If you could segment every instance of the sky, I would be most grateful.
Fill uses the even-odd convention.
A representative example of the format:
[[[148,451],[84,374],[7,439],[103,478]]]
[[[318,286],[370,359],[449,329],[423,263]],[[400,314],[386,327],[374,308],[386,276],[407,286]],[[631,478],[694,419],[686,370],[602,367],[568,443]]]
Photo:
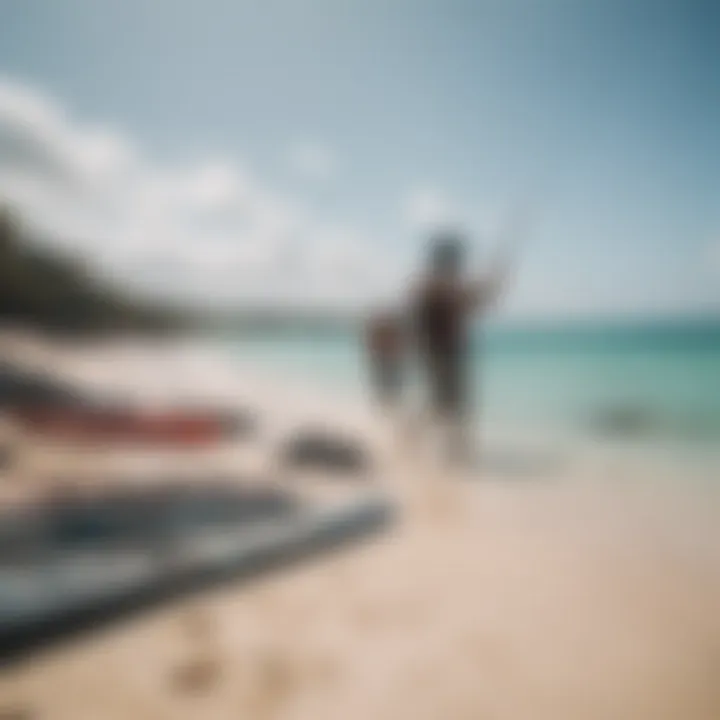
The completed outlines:
[[[356,304],[393,301],[420,265],[431,229],[443,224],[462,228],[472,244],[473,269],[483,270],[520,213],[525,218],[516,274],[501,309],[510,316],[720,312],[720,4],[711,0],[75,0],[0,0],[0,198],[16,207],[40,238],[84,254],[103,271],[144,291],[205,302]]]

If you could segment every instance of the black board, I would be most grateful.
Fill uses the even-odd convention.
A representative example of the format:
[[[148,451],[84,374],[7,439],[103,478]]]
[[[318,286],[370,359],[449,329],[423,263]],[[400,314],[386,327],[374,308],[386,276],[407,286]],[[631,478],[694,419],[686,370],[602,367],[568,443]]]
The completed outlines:
[[[392,504],[383,497],[367,494],[339,503],[316,505],[281,490],[241,489],[222,484],[199,487],[176,486],[145,493],[115,493],[92,499],[66,498],[20,513],[0,515],[0,664],[11,662],[44,645],[153,604],[225,580],[238,580],[325,551],[383,529],[393,517]]]

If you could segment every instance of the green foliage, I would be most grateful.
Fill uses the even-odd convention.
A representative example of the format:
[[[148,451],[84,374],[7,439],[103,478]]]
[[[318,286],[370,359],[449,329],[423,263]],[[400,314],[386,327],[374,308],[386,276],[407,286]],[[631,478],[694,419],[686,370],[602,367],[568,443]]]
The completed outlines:
[[[79,260],[66,256],[30,241],[16,215],[7,209],[0,208],[0,322],[18,322],[63,332],[91,332],[121,330],[164,331],[179,328],[182,324],[179,314],[165,308],[153,307],[135,301],[91,275]]]

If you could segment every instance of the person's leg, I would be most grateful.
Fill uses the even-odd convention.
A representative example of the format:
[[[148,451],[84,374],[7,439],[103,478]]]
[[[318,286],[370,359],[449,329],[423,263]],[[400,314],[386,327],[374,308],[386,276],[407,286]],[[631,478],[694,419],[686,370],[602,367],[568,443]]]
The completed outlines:
[[[465,417],[458,413],[449,416],[448,425],[447,448],[447,453],[449,462],[455,465],[465,465],[471,462],[473,458],[474,445],[472,435],[471,428]]]
[[[465,465],[472,461],[474,448],[473,437],[473,430],[470,414],[470,403],[466,375],[466,364],[462,356],[448,357],[445,369],[444,386],[444,408],[447,425],[446,449],[449,463]]]
[[[446,415],[444,405],[445,386],[444,377],[444,364],[442,356],[438,354],[428,353],[425,358],[425,375],[427,384],[426,388],[425,405],[423,409],[423,422],[426,437],[433,446],[438,442],[444,445],[444,435],[446,427]]]
[[[454,372],[452,358],[444,353],[439,353],[431,356],[428,363],[428,377],[430,394],[429,401],[429,416],[432,422],[434,439],[438,443],[437,450],[443,464],[454,461],[458,451],[459,438],[455,408],[456,402],[456,391],[454,385]]]
[[[386,375],[386,368],[383,359],[375,356],[371,361],[370,368],[370,376],[371,392],[374,403],[380,408],[384,408],[386,401],[387,386]]]

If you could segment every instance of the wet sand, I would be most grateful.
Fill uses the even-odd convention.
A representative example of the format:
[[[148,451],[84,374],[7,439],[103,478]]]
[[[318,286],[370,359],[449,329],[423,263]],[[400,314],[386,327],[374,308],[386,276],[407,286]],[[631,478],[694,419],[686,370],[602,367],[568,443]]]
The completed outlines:
[[[237,468],[273,469],[272,446],[294,423],[315,422],[365,435],[380,461],[379,480],[401,506],[399,524],[383,536],[242,585],[226,585],[76,640],[1,673],[0,713],[26,710],[29,717],[60,719],[169,718],[425,719],[468,718],[522,720],[631,719],[716,720],[720,715],[720,513],[717,490],[660,481],[651,475],[610,473],[588,461],[549,474],[512,481],[499,475],[450,473],[415,445],[388,441],[388,432],[363,411],[339,408],[302,390],[252,379],[223,377],[219,370],[212,377],[220,393],[261,409],[270,430],[248,447],[227,449],[222,462]],[[90,359],[67,358],[80,375],[87,376]],[[152,382],[150,364],[136,357]],[[96,352],[98,379],[104,365]],[[196,458],[198,466],[218,458]],[[198,361],[196,379],[203,377]]]

